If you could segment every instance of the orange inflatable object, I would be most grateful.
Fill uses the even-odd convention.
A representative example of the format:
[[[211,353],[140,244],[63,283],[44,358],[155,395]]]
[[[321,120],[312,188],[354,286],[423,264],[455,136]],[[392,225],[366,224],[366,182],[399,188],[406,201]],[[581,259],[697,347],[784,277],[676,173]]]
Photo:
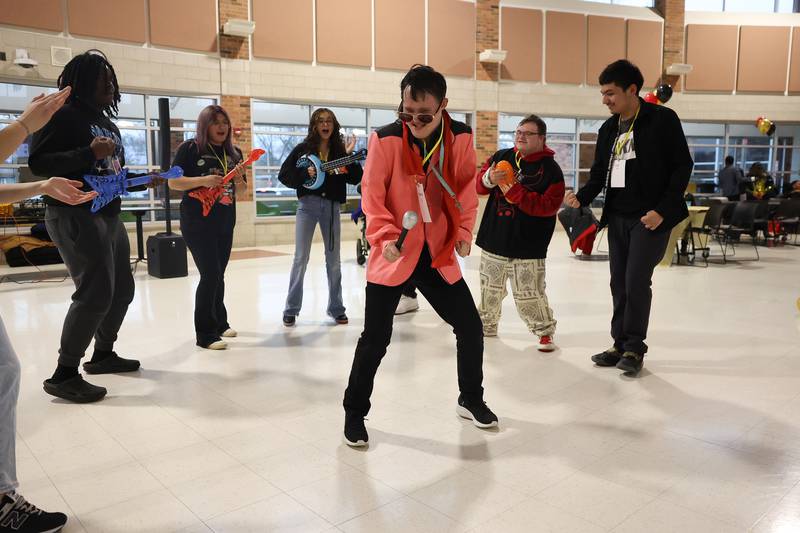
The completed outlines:
[[[506,173],[506,177],[499,184],[511,186],[515,183],[515,172],[512,166],[508,161],[503,160],[496,164],[496,170],[501,171]]]

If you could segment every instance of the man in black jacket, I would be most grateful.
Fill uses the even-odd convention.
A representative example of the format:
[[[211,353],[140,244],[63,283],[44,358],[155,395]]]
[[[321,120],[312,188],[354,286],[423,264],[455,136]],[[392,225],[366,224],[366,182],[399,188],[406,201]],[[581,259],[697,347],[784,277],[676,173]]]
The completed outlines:
[[[618,60],[605,68],[599,77],[603,102],[613,114],[600,128],[589,182],[575,194],[569,191],[565,200],[567,205],[575,208],[588,204],[605,189],[605,203],[600,225],[608,225],[608,234],[613,312],[610,331],[615,343],[611,348],[591,357],[598,366],[614,366],[630,374],[636,374],[641,370],[647,347],[645,343],[652,297],[651,280],[654,269],[664,255],[672,228],[689,215],[683,197],[692,171],[693,163],[679,119],[672,109],[644,102],[638,95],[644,81],[639,69],[627,60]]]

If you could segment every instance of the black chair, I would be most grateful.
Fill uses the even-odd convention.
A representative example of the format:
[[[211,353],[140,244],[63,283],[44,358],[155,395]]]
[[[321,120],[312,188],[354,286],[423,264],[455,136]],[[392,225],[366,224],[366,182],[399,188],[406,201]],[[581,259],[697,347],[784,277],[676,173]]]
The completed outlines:
[[[720,248],[724,251],[720,237],[720,228],[723,223],[723,218],[725,214],[730,208],[728,203],[715,203],[710,205],[702,226],[691,228],[691,236],[692,258],[699,251],[700,251],[707,267],[710,253],[712,239],[716,239],[720,243]],[[698,236],[701,246],[698,246],[695,240],[695,236]]]
[[[730,247],[732,251],[731,255],[735,255],[735,243],[740,242],[742,236],[747,235],[750,237],[756,256],[753,260],[758,261],[760,258],[757,246],[757,240],[756,215],[761,207],[759,202],[738,202],[735,206],[732,212],[729,225],[724,225],[721,229],[720,238],[722,239],[723,253],[723,262],[727,262],[728,248]]]
[[[786,199],[782,200],[774,215],[773,220],[780,228],[775,237],[777,241],[778,237],[784,243],[788,241],[790,235],[794,234],[794,242],[789,244],[798,245],[798,235],[800,228],[800,197],[793,199]]]
[[[760,232],[763,234],[765,245],[769,235],[768,231],[770,218],[769,214],[770,206],[767,200],[753,202],[758,206],[755,211],[754,228],[756,235]]]

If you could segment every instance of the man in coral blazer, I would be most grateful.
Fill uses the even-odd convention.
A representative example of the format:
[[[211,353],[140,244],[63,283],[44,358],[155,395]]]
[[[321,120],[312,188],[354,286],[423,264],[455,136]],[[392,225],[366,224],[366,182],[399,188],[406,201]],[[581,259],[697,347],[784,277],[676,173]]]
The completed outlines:
[[[476,160],[471,129],[463,123],[451,120],[447,112],[446,83],[443,76],[428,66],[414,65],[400,83],[402,101],[398,121],[372,132],[362,183],[362,206],[367,218],[367,238],[376,253],[370,253],[367,271],[365,325],[357,346],[343,405],[346,412],[344,434],[345,442],[351,446],[365,446],[369,440],[363,420],[369,410],[375,374],[391,340],[394,313],[402,293],[403,285],[410,279],[442,318],[452,327],[456,336],[459,395],[457,413],[482,428],[497,426],[497,418],[483,401],[482,374],[483,341],[481,320],[468,287],[462,276],[455,253],[463,257],[469,255],[478,204],[474,181]],[[402,230],[402,218],[407,211],[417,212],[419,222],[407,234],[401,247],[396,246]]]

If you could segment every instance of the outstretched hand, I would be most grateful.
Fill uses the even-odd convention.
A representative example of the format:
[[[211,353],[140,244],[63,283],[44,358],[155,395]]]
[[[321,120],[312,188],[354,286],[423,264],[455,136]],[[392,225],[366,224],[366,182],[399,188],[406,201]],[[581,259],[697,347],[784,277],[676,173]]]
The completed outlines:
[[[78,205],[92,200],[99,195],[96,191],[88,192],[84,192],[79,189],[84,185],[81,181],[71,180],[61,177],[52,177],[43,182],[42,193],[53,198],[70,205]]]

